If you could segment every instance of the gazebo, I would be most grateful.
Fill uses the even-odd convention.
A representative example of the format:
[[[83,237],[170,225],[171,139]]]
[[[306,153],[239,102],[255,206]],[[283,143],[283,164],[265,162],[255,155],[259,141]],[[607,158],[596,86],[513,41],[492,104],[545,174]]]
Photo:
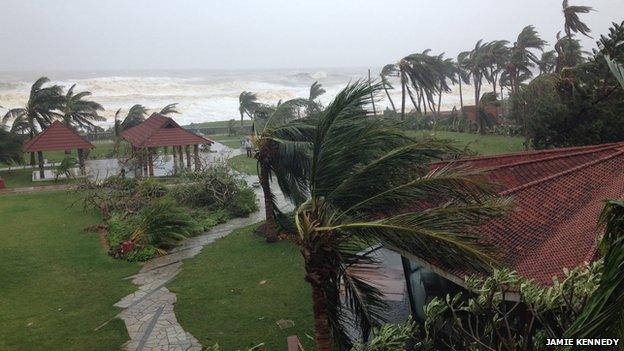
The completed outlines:
[[[45,179],[43,151],[71,150],[77,149],[78,159],[81,174],[85,175],[85,150],[94,148],[95,146],[81,136],[76,132],[59,121],[54,121],[51,125],[32,139],[25,143],[23,147],[24,152],[37,153],[39,172],[39,179]]]
[[[140,177],[145,173],[150,176],[154,176],[154,156],[158,147],[165,147],[165,154],[168,146],[172,148],[174,173],[185,168],[185,153],[186,155],[186,169],[191,170],[191,154],[190,147],[193,146],[193,161],[196,171],[200,170],[199,147],[200,144],[205,144],[212,145],[212,141],[191,132],[183,128],[179,125],[171,118],[154,112],[150,117],[140,124],[136,126],[123,131],[120,135],[132,145],[133,154],[137,157],[138,165],[135,175]]]

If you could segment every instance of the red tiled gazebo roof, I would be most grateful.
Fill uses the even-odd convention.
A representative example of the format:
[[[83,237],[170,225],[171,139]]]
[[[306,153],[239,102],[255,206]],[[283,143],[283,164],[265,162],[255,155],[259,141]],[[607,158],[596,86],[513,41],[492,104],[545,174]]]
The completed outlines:
[[[624,143],[609,144],[548,150],[484,157],[475,157],[458,160],[451,163],[436,163],[434,167],[446,164],[451,167],[462,166],[485,170],[488,179],[498,184],[500,195],[512,197],[515,205],[514,210],[505,217],[491,221],[481,226],[477,231],[484,241],[494,244],[500,251],[503,264],[542,285],[550,285],[554,276],[562,277],[564,268],[571,269],[597,258],[599,237],[603,230],[596,224],[606,199],[616,199],[624,197]],[[462,277],[470,272],[441,269],[456,277]]]
[[[51,125],[32,139],[24,144],[23,149],[26,152],[50,151],[59,150],[86,149],[94,148],[94,145],[72,130],[59,121],[54,121]]]
[[[180,146],[183,145],[208,144],[212,144],[212,141],[203,137],[197,135],[181,127],[171,118],[155,113],[154,113],[142,123],[126,130],[121,133],[122,137],[131,143],[135,147],[141,148],[148,147]]]

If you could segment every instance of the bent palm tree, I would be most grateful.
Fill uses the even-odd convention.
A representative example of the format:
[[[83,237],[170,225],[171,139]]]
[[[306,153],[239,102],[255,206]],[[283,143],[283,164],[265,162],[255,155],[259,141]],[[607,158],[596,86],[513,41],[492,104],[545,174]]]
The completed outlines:
[[[2,119],[2,123],[6,124],[9,120],[13,120],[14,131],[20,131],[28,134],[31,139],[38,133],[38,128],[42,130],[49,126],[54,119],[61,117],[60,110],[62,109],[64,98],[62,94],[62,87],[58,85],[44,87],[42,86],[50,80],[46,77],[41,77],[35,81],[31,88],[28,101],[25,107],[9,109]],[[30,164],[34,166],[35,162],[34,153],[30,153]]]
[[[557,54],[555,50],[550,50],[542,53],[538,63],[537,63],[539,70],[539,75],[552,73],[554,71],[557,64]]]
[[[241,118],[241,128],[243,125],[243,118],[246,113],[249,117],[249,118],[253,120],[253,115],[255,110],[258,106],[258,103],[256,102],[257,98],[256,94],[248,91],[243,91],[239,96],[239,110]]]
[[[70,87],[65,96],[62,111],[63,115],[62,118],[65,125],[71,127],[91,129],[95,128],[94,121],[105,121],[106,119],[98,114],[98,111],[103,111],[104,109],[99,103],[92,101],[86,100],[83,98],[90,96],[92,92],[85,91],[74,94],[74,90],[76,83]]]
[[[181,113],[177,110],[177,103],[172,103],[167,105],[160,110],[159,114],[166,116],[168,116],[173,114],[177,114]]]
[[[390,83],[387,78],[391,76],[398,76],[398,70],[396,64],[386,64],[382,69],[380,73],[381,80],[383,88],[390,103],[394,112],[397,113],[396,108],[394,103],[387,89],[394,89]]]
[[[562,5],[565,23],[564,24],[564,30],[567,37],[571,38],[573,33],[577,33],[579,32],[584,35],[591,38],[589,34],[591,31],[589,27],[579,19],[579,14],[589,13],[594,8],[587,6],[570,6],[567,0],[563,0]]]
[[[296,119],[295,110],[308,106],[309,100],[301,99],[293,99],[280,104],[272,110],[266,119],[254,118],[254,131],[260,131],[256,136],[256,143],[258,151],[255,157],[258,163],[258,178],[264,194],[266,225],[266,242],[277,242],[277,226],[276,217],[279,213],[270,185],[270,181],[273,177],[277,178],[278,184],[284,195],[296,205],[304,201],[308,193],[307,182],[309,171],[309,153],[314,127],[303,119]]]
[[[387,245],[400,252],[413,254],[424,259],[443,263],[451,267],[466,266],[487,270],[492,262],[491,258],[476,242],[476,238],[467,234],[468,229],[484,220],[503,213],[507,205],[506,201],[496,198],[489,186],[464,173],[445,169],[430,171],[430,161],[441,159],[455,150],[445,142],[428,140],[414,141],[398,128],[398,124],[385,119],[371,118],[366,109],[371,93],[376,94],[381,88],[378,84],[371,87],[365,82],[357,82],[340,92],[319,117],[312,147],[309,184],[310,198],[297,208],[295,219],[298,232],[297,243],[301,248],[306,270],[306,279],[312,287],[316,350],[324,351],[331,350],[334,343],[341,350],[352,343],[345,330],[346,324],[360,326],[365,339],[371,327],[381,324],[383,304],[380,299],[380,292],[356,272],[374,269],[374,261],[365,250],[377,244]],[[345,304],[340,303],[343,290]],[[355,316],[350,320],[348,311]]]
[[[147,109],[143,105],[139,104],[135,104],[129,109],[128,113],[121,123],[121,129],[124,130],[136,126],[140,124],[144,121],[147,114]]]
[[[307,114],[309,115],[320,112],[322,108],[319,102],[315,101],[327,91],[322,88],[321,84],[315,81],[311,86],[310,89],[307,106]]]

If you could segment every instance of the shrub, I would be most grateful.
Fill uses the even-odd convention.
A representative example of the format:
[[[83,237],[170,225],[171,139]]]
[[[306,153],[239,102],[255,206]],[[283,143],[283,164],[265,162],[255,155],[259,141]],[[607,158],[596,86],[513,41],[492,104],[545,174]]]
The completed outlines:
[[[159,254],[159,250],[152,246],[147,246],[131,251],[126,254],[125,259],[130,262],[143,262],[148,260],[154,257]]]
[[[168,248],[199,231],[198,225],[185,210],[181,208],[171,201],[162,200],[158,200],[147,205],[134,216],[129,219],[129,224],[132,228],[131,240],[140,245],[151,245],[160,248]]]
[[[108,241],[111,248],[115,248],[121,245],[125,241],[129,240],[132,232],[132,230],[128,223],[128,221],[124,221],[119,215],[114,215],[107,221],[108,231]]]
[[[255,200],[255,194],[242,178],[230,172],[229,167],[224,163],[216,163],[201,172],[185,174],[184,183],[177,185],[171,189],[171,195],[178,203],[189,206],[196,207],[203,207],[211,209],[227,209],[233,216],[245,216],[258,209]]]

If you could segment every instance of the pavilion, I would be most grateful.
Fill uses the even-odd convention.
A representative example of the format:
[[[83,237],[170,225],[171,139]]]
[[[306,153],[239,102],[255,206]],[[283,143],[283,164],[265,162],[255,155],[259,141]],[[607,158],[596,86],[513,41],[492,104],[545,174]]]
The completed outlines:
[[[78,159],[81,175],[85,175],[85,150],[94,148],[95,146],[81,136],[76,132],[59,121],[54,121],[51,125],[32,139],[25,143],[23,147],[24,152],[33,153],[37,153],[39,172],[39,179],[45,179],[43,151],[71,150],[77,149]]]
[[[165,154],[168,147],[172,147],[174,173],[185,168],[185,153],[186,155],[186,169],[191,170],[191,156],[190,147],[193,146],[193,161],[196,172],[200,169],[201,165],[199,157],[199,144],[205,144],[212,145],[212,141],[191,132],[183,128],[179,125],[171,118],[154,112],[150,117],[140,124],[136,126],[123,131],[120,135],[131,144],[134,156],[138,159],[138,165],[134,175],[141,177],[145,174],[150,176],[154,176],[154,157],[158,147],[165,147]]]

